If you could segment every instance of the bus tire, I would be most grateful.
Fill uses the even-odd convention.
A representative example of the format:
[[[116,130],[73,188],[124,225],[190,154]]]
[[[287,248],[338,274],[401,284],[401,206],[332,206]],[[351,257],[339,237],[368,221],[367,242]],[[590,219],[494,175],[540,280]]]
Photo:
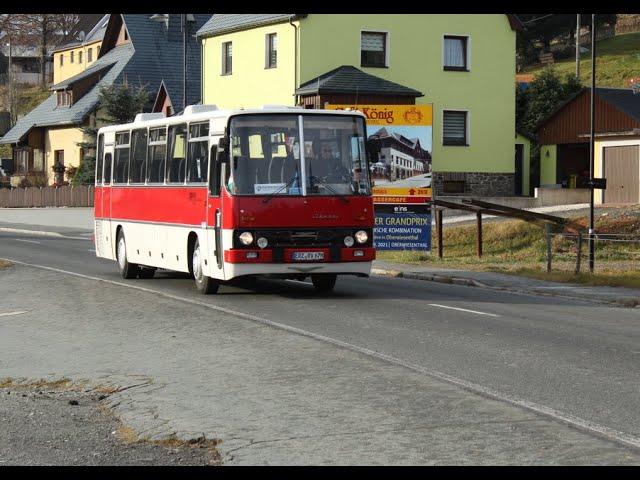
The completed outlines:
[[[211,277],[204,275],[202,268],[202,263],[201,252],[198,239],[196,238],[191,259],[191,264],[196,287],[199,292],[203,294],[216,294],[219,288],[219,282]]]
[[[133,279],[138,276],[140,269],[138,265],[133,263],[128,262],[126,252],[126,243],[124,234],[122,229],[120,229],[117,236],[116,253],[116,257],[122,279]]]
[[[337,278],[337,274],[311,274],[311,280],[317,292],[324,293],[330,292],[334,289],[336,282]]]
[[[151,279],[155,276],[156,268],[146,267],[139,267],[139,271],[138,276],[139,279]]]

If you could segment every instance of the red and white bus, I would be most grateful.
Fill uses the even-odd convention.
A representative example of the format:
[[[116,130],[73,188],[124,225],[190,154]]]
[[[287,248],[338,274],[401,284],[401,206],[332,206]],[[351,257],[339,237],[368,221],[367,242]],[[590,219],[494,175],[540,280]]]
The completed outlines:
[[[182,116],[165,117],[161,114],[139,114],[132,123],[101,128],[98,133],[95,200],[95,246],[96,256],[116,260],[123,278],[152,278],[157,268],[190,273],[194,278],[197,289],[203,293],[216,293],[221,282],[239,277],[272,276],[282,278],[305,279],[309,276],[318,291],[332,291],[338,275],[369,276],[375,253],[372,239],[374,219],[367,155],[365,117],[357,111],[306,110],[294,107],[268,107],[250,110],[219,110],[213,105],[188,106]]]

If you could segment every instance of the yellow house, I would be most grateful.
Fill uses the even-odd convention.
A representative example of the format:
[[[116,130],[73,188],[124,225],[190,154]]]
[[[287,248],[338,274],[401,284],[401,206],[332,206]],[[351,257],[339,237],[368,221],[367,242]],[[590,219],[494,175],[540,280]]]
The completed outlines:
[[[300,105],[306,108],[321,108],[328,104],[433,104],[432,152],[434,189],[437,194],[486,195],[514,195],[517,190],[528,190],[528,186],[515,179],[516,163],[514,155],[515,101],[514,95],[516,31],[522,26],[514,15],[496,14],[216,14],[197,32],[202,44],[203,103],[216,105],[221,108],[248,108],[267,104]],[[367,90],[367,82],[357,80],[325,93],[321,84],[331,75],[340,69],[340,78],[348,77],[351,72],[361,80],[365,76],[378,86],[375,92]]]
[[[105,15],[84,38],[81,42],[73,43],[62,46],[53,52],[53,61],[54,65],[53,76],[53,83],[57,84],[82,72],[94,63],[98,58],[103,37],[109,19],[109,15]]]
[[[72,180],[73,167],[80,167],[86,155],[93,156],[81,147],[87,140],[83,128],[100,126],[95,123],[104,116],[98,113],[101,87],[117,83],[126,83],[144,86],[149,94],[149,101],[145,110],[162,111],[169,114],[187,104],[197,103],[200,98],[200,75],[190,76],[190,72],[200,72],[199,42],[191,34],[187,36],[187,69],[184,76],[190,80],[184,86],[182,81],[183,49],[180,14],[155,15],[151,14],[112,14],[103,18],[87,36],[84,43],[71,45],[57,51],[54,63],[56,83],[51,87],[52,93],[47,99],[22,118],[0,140],[0,144],[12,144],[16,170],[11,184],[18,185],[26,178],[33,184],[58,184]],[[186,15],[188,27],[193,34],[211,17],[207,14]]]

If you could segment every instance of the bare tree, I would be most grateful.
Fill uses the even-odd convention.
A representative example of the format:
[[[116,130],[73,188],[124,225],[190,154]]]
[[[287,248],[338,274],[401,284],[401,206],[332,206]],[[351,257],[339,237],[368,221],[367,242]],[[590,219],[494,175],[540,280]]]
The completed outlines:
[[[79,14],[16,14],[6,16],[11,18],[12,25],[17,26],[17,31],[15,35],[15,40],[21,44],[27,46],[34,46],[39,49],[41,81],[41,86],[46,86],[46,64],[50,48],[59,45],[68,34],[72,32],[79,19]]]

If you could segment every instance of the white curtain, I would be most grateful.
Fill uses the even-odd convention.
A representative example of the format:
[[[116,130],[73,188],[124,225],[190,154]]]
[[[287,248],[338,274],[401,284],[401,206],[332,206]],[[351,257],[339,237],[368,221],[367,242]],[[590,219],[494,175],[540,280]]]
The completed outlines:
[[[456,67],[465,67],[465,60],[464,43],[464,39],[456,38],[445,38],[445,50],[444,54],[445,66]]]

